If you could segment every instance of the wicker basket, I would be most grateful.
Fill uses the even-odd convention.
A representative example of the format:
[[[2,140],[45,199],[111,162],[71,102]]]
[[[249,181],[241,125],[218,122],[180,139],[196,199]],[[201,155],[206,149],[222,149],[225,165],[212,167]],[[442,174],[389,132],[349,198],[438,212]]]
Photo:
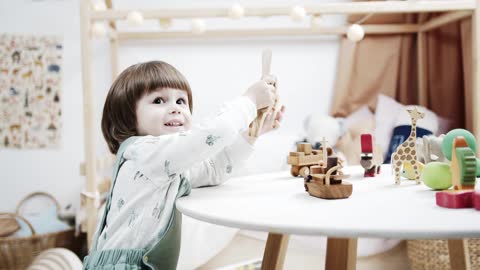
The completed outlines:
[[[30,222],[17,213],[0,213],[2,215],[6,215],[12,217],[19,218],[27,224],[31,231],[32,235],[27,237],[0,237],[0,270],[5,270],[26,269],[38,254],[47,249],[57,247],[63,247],[72,250],[78,254],[81,250],[83,243],[80,239],[75,238],[74,229],[67,230],[53,233],[42,234],[40,235],[36,233]],[[59,203],[50,194],[41,192],[36,192],[29,195],[21,201],[17,207],[17,212],[19,211],[23,203],[34,196],[46,196],[52,199],[55,203],[57,207],[57,212],[59,209]]]
[[[407,240],[407,251],[410,267],[411,270],[450,270],[450,263],[447,240]],[[480,239],[467,239],[467,245],[471,269],[474,270],[480,270]]]

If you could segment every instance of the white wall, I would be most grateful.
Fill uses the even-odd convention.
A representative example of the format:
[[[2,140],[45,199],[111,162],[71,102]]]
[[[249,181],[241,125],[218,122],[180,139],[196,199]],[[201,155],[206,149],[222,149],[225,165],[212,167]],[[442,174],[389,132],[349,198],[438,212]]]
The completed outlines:
[[[120,48],[120,63],[121,69],[140,61],[159,59],[169,62],[180,70],[188,78],[193,90],[195,119],[202,118],[213,113],[220,103],[242,93],[261,75],[261,51],[265,48],[273,49],[272,71],[278,78],[282,101],[287,108],[282,128],[277,134],[299,135],[302,130],[302,122],[305,116],[315,110],[327,113],[333,87],[337,56],[338,40],[334,37],[310,38],[286,38],[227,40],[171,40],[159,42],[130,42]],[[58,150],[28,150],[0,149],[0,211],[12,211],[21,197],[33,191],[42,190],[50,192],[64,204],[71,202],[77,205],[80,191],[84,184],[84,178],[79,176],[79,165],[84,155],[80,44],[79,15],[79,0],[26,1],[0,0],[0,33],[10,33],[48,35],[53,34],[63,36],[64,47],[63,62],[63,93],[62,108],[63,114],[62,147]],[[98,121],[106,92],[110,84],[110,73],[108,43],[104,40],[97,40],[94,45],[94,87],[97,97],[96,103],[97,107],[96,115]],[[208,21],[207,26],[213,28],[227,24],[254,27],[265,25],[285,25],[291,23],[287,20],[269,19],[255,19],[247,20],[242,24],[218,19]],[[168,1],[165,5],[199,6],[198,1]],[[105,153],[105,148],[98,123],[97,127],[99,153]],[[160,7],[160,3],[145,0],[140,2],[141,7],[155,6]],[[114,1],[117,6],[130,7],[133,1]],[[188,27],[187,22],[175,22],[177,28]],[[327,23],[337,22],[340,18],[327,19]],[[146,28],[155,27],[155,22],[146,24]],[[286,145],[294,141],[284,141]],[[225,1],[216,3],[225,5]]]

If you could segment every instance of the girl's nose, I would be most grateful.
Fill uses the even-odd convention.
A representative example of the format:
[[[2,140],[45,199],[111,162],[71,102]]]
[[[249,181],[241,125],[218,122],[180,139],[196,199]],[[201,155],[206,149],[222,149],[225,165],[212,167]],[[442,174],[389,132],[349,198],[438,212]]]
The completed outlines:
[[[177,106],[172,106],[170,109],[170,114],[179,114],[181,113],[179,108],[175,107]]]

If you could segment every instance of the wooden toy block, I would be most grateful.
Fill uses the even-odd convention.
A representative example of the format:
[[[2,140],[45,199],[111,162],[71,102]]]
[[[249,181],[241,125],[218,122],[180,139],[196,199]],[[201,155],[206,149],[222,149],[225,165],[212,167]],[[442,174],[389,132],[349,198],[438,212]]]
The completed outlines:
[[[332,148],[331,147],[327,147],[327,156],[330,156],[335,154]],[[322,154],[323,152],[323,150],[319,149],[315,149],[311,151],[313,152],[311,153]]]
[[[307,156],[303,155],[300,155],[296,156],[289,156],[288,159],[288,164],[299,166],[316,165],[318,165],[321,160],[321,155],[309,155]]]
[[[314,183],[318,183],[324,185],[326,185],[326,174],[311,174],[311,179],[310,181]],[[332,175],[330,178],[330,184],[332,185],[341,184],[343,179],[349,177],[346,175]]]
[[[334,167],[337,166],[338,162],[338,157],[327,157],[327,162],[326,169],[329,170]],[[335,174],[338,172],[336,171],[335,171],[331,174]]]
[[[317,166],[311,166],[310,169],[310,174],[325,174],[327,169],[322,166],[315,165]]]
[[[459,191],[455,190],[449,190],[447,191],[441,191],[436,193],[436,204],[441,207],[448,208],[456,209],[463,208],[470,208],[473,206],[472,201],[472,194],[475,192],[472,190],[463,190]]]
[[[297,143],[297,152],[302,152],[306,155],[308,155],[312,154],[312,145],[309,143]]]
[[[473,189],[475,185],[476,177],[476,158],[474,153],[468,145],[467,142],[463,136],[457,136],[452,143],[452,157],[451,164],[452,184],[455,190],[469,189]]]
[[[475,209],[480,211],[480,191],[475,191],[472,195],[472,202]]]
[[[373,138],[371,134],[361,134],[361,152],[364,153],[373,153]]]
[[[410,115],[412,125],[411,126],[411,132],[408,138],[400,145],[397,148],[391,157],[392,168],[395,174],[395,184],[399,185],[402,166],[406,161],[411,164],[414,170],[416,184],[421,184],[420,175],[417,163],[416,137],[416,123],[418,119],[422,119],[424,117],[424,113],[417,110],[416,106],[413,110],[407,110]]]
[[[300,175],[303,177],[307,176],[310,172],[310,166],[316,165],[320,165],[322,160],[323,156],[322,154],[317,152],[313,154],[311,144],[307,143],[298,143],[297,148],[298,152],[291,152],[287,158],[287,163],[292,165],[291,172],[292,176],[296,177]],[[306,154],[305,152],[300,152],[304,150],[308,153],[310,152],[310,154]]]

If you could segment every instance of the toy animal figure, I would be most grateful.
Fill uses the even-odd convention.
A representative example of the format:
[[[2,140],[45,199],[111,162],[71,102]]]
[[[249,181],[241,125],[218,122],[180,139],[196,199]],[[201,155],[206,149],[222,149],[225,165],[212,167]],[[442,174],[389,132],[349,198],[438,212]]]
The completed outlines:
[[[374,177],[380,173],[381,164],[383,163],[382,152],[379,145],[375,145],[375,148],[373,148],[373,139],[371,134],[361,134],[361,158],[360,163],[364,170],[364,177]]]
[[[424,113],[418,111],[416,107],[412,110],[407,110],[410,115],[412,123],[411,128],[411,132],[409,136],[406,141],[399,145],[391,157],[392,168],[395,174],[395,184],[400,185],[400,176],[403,163],[407,162],[411,164],[414,170],[416,183],[419,184],[421,183],[419,169],[417,163],[416,137],[416,123],[418,119],[422,119],[424,117]]]
[[[423,136],[421,140],[417,140],[418,161],[424,164],[434,161],[443,162],[449,162],[445,156],[442,151],[442,142],[445,135],[443,134],[437,137],[433,135],[427,135]]]

